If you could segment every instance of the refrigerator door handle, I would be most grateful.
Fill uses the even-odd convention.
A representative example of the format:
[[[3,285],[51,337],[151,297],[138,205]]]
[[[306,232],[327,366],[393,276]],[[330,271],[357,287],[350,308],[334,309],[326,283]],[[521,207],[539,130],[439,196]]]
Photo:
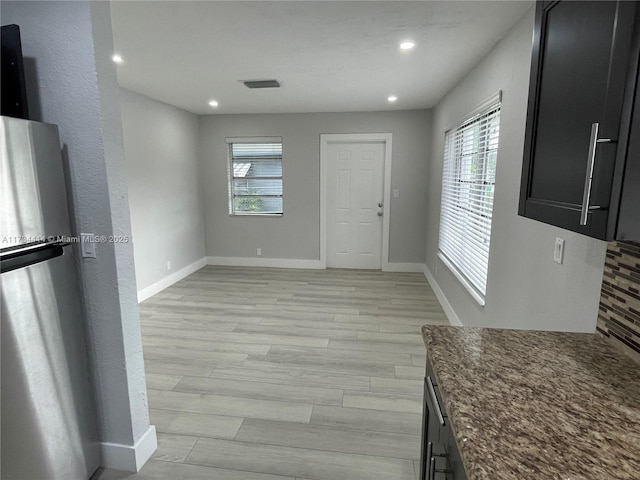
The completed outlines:
[[[26,267],[32,265],[63,255],[63,247],[69,245],[69,242],[57,241],[49,241],[38,243],[30,244],[16,248],[14,247],[0,251],[0,273],[6,273],[16,269]]]

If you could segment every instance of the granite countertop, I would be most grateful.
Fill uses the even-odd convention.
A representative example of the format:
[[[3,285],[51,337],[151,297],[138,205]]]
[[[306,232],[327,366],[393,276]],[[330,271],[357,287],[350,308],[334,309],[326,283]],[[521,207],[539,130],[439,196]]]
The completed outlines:
[[[469,480],[640,480],[640,364],[620,353],[596,334],[585,334],[438,326],[423,326],[422,331],[428,358],[434,369],[465,468]]]

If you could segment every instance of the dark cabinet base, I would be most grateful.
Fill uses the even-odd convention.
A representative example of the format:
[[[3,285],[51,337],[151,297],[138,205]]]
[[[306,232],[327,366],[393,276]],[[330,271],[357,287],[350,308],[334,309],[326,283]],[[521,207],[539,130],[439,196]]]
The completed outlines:
[[[436,375],[427,359],[426,374],[424,382],[422,438],[420,465],[420,480],[463,480],[467,479],[452,429],[439,390]]]

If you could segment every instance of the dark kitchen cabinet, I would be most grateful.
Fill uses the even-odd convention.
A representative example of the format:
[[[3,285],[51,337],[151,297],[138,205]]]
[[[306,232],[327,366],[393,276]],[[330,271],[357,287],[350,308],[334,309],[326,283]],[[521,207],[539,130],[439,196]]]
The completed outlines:
[[[616,238],[619,240],[640,240],[640,83],[637,88],[630,129],[630,133],[621,196],[621,206],[618,221]],[[640,79],[640,71],[638,76]]]
[[[420,463],[420,480],[463,480],[467,479],[455,439],[438,386],[435,374],[427,359],[426,374],[424,382],[422,439]]]
[[[636,192],[632,191],[630,169],[636,173],[635,190],[639,189],[637,159],[631,160],[631,147],[638,156],[637,136],[633,147],[632,131],[638,129],[637,107],[633,123],[635,97],[637,92],[639,47],[638,32],[639,1],[539,1],[537,5],[533,48],[519,215],[601,239],[628,239],[634,230],[623,225],[640,222]]]

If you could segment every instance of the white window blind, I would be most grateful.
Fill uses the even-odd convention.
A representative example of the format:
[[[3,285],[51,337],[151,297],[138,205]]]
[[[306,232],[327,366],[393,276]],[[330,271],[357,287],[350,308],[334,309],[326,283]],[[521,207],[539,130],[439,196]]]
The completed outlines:
[[[440,257],[478,301],[483,305],[486,292],[487,275],[489,255],[493,204],[500,121],[500,100],[499,95],[458,126],[446,132],[444,158],[439,243]]]
[[[229,209],[231,215],[276,215],[283,214],[283,193],[282,140],[278,138],[237,138],[227,139],[229,162]]]

